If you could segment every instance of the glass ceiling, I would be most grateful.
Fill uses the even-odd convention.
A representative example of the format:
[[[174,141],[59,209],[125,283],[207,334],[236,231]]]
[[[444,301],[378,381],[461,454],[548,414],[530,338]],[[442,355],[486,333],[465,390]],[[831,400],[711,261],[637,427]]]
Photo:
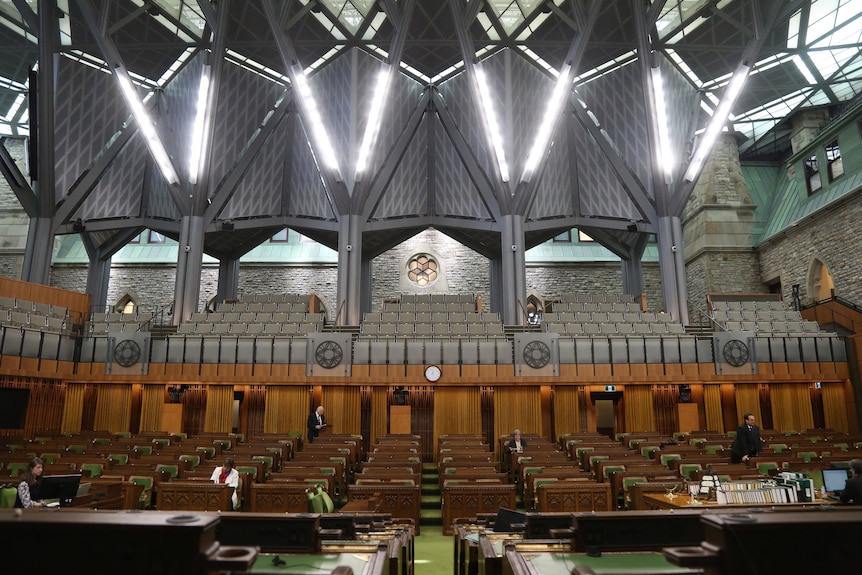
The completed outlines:
[[[810,10],[800,10],[790,19],[785,51],[771,55],[753,65],[752,74],[783,65],[804,78],[805,84],[793,86],[788,82],[787,92],[747,110],[736,110],[731,119],[739,132],[750,138],[747,146],[770,132],[783,118],[801,108],[822,105],[834,105],[862,95],[862,0],[811,0]],[[659,44],[668,56],[704,96],[702,107],[711,114],[729,78],[700,78],[673,47],[679,44],[681,53],[688,37],[706,23],[714,12],[744,0],[667,0],[658,17],[656,27]],[[487,0],[477,17],[477,22],[490,42],[498,42],[501,31],[509,36],[521,29],[513,48],[545,69],[552,69],[529,45],[530,37],[548,28],[556,10],[563,10],[566,0],[553,0],[553,10],[547,10],[545,0]],[[325,9],[311,12],[335,43],[345,43],[344,33],[357,34],[367,18],[373,17],[362,39],[373,42],[386,18],[377,0],[317,0]],[[192,43],[201,41],[205,26],[203,13],[195,0],[152,0],[160,9],[159,14],[150,14],[154,21],[185,41]],[[0,77],[0,95],[5,94],[0,107],[0,135],[27,135],[25,83]],[[34,45],[37,39],[27,32],[20,15],[12,0],[0,0],[0,26]],[[578,82],[589,81],[631,62],[637,54],[619,53],[593,70],[580,71]],[[231,59],[259,72],[266,67],[234,52]],[[327,59],[339,54],[339,50],[331,50],[318,61],[305,63],[309,70],[319,67]],[[161,85],[170,80],[176,64],[160,78],[151,79],[150,85]],[[70,42],[69,32],[61,23],[61,44]],[[278,72],[266,69],[265,74],[279,82],[285,79]],[[453,61],[446,70],[456,74],[464,68]],[[143,8],[152,3],[143,0],[128,0],[135,6]],[[60,9],[68,12],[70,0],[59,0]],[[402,63],[402,68],[416,76],[415,68]],[[478,41],[477,49],[485,53],[489,48]],[[27,0],[27,4],[36,11],[36,0]],[[431,78],[420,74],[422,81],[431,82]],[[441,79],[446,74],[436,73],[434,80]],[[308,5],[313,0],[300,0],[301,5]],[[379,45],[373,51],[383,52]]]

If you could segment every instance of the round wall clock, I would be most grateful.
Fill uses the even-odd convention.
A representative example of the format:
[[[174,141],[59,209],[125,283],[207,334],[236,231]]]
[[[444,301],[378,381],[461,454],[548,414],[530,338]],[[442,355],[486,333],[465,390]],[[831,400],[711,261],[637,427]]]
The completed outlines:
[[[431,382],[435,382],[441,378],[442,372],[441,368],[436,365],[430,365],[425,368],[424,374],[427,380]]]

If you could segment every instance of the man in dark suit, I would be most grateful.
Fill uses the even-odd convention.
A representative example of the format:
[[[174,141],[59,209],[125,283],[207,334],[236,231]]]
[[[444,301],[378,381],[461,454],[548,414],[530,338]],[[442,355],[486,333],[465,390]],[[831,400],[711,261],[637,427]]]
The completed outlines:
[[[310,414],[307,422],[308,434],[308,442],[313,444],[314,438],[318,437],[321,429],[326,425],[324,417],[324,410],[323,406],[318,406],[315,411]]]
[[[739,463],[746,462],[760,454],[763,449],[759,428],[755,423],[755,419],[752,413],[745,413],[744,420],[737,430],[737,435],[731,447],[731,463]]]
[[[854,459],[850,461],[850,468],[852,473],[852,477],[846,481],[845,487],[840,496],[841,503],[851,503],[855,505],[862,505],[862,459]]]

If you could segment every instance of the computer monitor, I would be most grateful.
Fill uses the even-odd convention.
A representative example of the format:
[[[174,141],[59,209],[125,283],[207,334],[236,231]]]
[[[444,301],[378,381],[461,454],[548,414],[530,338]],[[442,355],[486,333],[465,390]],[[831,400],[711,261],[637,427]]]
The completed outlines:
[[[499,533],[511,533],[516,531],[513,527],[514,524],[525,524],[526,520],[526,513],[502,507],[499,507],[494,525],[493,531]]]
[[[61,506],[66,506],[70,504],[72,499],[76,496],[82,475],[80,474],[71,474],[67,475],[53,475],[43,476],[40,482],[39,493],[39,498],[44,500],[53,499],[58,499]]]
[[[846,470],[842,469],[823,469],[823,483],[826,491],[832,493],[839,493],[844,490],[848,474]]]

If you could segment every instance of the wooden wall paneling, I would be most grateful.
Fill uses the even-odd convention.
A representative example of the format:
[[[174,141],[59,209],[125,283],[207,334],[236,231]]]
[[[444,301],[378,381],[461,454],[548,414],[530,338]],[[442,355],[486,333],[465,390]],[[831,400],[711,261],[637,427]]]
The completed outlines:
[[[159,431],[161,428],[161,421],[162,407],[166,400],[166,389],[164,384],[150,384],[148,385],[143,385],[141,402],[140,431]]]
[[[847,411],[846,407],[847,403],[843,382],[823,382],[821,388],[824,413],[824,426],[841,432],[848,433],[850,432],[847,415]]]
[[[306,385],[291,386],[287,385],[267,385],[265,391],[264,425],[263,429],[265,434],[286,434],[291,431],[299,431],[304,438],[307,434],[306,424],[310,411],[309,407],[311,396],[310,388]]]
[[[770,386],[773,423],[773,428],[780,431],[803,431],[814,427],[809,387],[809,383],[778,383]]]
[[[229,385],[208,385],[206,393],[206,401],[204,425],[204,432],[215,432],[231,433],[232,429],[234,389],[233,383]]]
[[[371,397],[371,421],[369,441],[371,445],[375,444],[378,438],[388,433],[389,409],[389,393],[387,388],[382,386],[375,386],[370,389]]]
[[[706,429],[724,433],[726,429],[724,422],[722,403],[721,385],[717,384],[707,384],[702,386],[703,391],[704,420]]]
[[[648,375],[648,370],[646,364],[630,364],[630,371],[632,379],[646,379]]]
[[[530,433],[541,434],[543,430],[541,404],[540,386],[521,385],[516,387],[499,387],[495,389],[494,398],[494,412],[495,416],[494,427],[494,440],[495,452],[499,447],[496,438],[504,435],[511,434],[514,429],[519,429],[524,433]]]
[[[438,387],[434,389],[433,441],[435,456],[439,436],[449,434],[473,434],[482,437],[482,413],[481,409],[482,401],[481,395],[482,391],[480,386],[465,386],[463,387]],[[496,393],[500,392],[499,388]]]
[[[653,399],[651,386],[647,385],[627,385],[624,392],[625,431],[629,432],[652,431],[656,430],[653,406]]]
[[[83,383],[68,383],[66,386],[65,398],[60,428],[60,433],[76,433],[82,431],[83,408],[86,392],[87,384]]]
[[[331,426],[330,432],[338,434],[354,434],[359,435],[361,431],[361,387],[357,386],[327,385],[323,386],[321,403],[324,407],[327,427]]]
[[[195,383],[190,385],[190,387],[182,394],[181,399],[183,415],[183,432],[193,435],[197,435],[204,432],[206,407],[207,401],[207,389],[205,385]]]
[[[571,433],[577,433],[581,430],[580,425],[579,387],[574,385],[558,385],[554,387],[553,402],[553,408],[555,428],[554,431],[554,437],[564,434]]]
[[[666,435],[671,435],[679,429],[677,405],[679,394],[679,389],[677,385],[655,385],[650,387],[652,398],[654,421],[654,429]],[[631,389],[631,385],[626,389]]]
[[[97,387],[97,398],[96,411],[94,423],[95,429],[102,430],[107,430],[113,433],[130,431],[131,393],[131,384],[100,383]]]

